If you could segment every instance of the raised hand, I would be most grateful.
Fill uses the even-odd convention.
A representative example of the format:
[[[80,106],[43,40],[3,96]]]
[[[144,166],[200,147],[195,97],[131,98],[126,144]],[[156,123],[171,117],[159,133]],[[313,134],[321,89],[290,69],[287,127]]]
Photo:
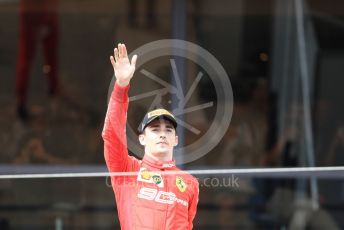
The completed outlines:
[[[131,60],[131,64],[129,61],[126,48],[124,44],[119,43],[117,48],[114,49],[114,56],[110,56],[110,60],[112,64],[116,78],[116,83],[123,87],[128,85],[135,71],[135,67],[137,58],[137,55],[134,55]]]

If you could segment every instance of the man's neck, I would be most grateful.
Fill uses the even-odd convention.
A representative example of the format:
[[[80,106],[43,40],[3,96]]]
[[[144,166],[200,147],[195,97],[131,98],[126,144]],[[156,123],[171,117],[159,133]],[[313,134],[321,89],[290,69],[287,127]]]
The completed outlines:
[[[167,161],[171,161],[173,157],[172,158],[172,153],[152,153],[146,152],[145,154],[152,158],[152,159],[163,162]]]

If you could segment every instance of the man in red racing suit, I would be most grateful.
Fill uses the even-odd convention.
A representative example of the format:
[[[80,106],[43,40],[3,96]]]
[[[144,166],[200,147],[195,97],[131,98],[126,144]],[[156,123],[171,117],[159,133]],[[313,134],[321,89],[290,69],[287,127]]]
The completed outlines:
[[[177,168],[172,158],[173,148],[177,143],[177,137],[175,132],[176,122],[173,115],[164,109],[160,109],[147,113],[141,125],[141,133],[139,137],[140,143],[145,147],[145,154],[142,161],[128,155],[126,134],[125,130],[128,105],[128,97],[129,83],[135,70],[136,56],[129,62],[125,45],[120,43],[110,58],[115,71],[116,81],[108,106],[103,132],[105,161],[110,172],[137,172],[124,176],[110,176],[116,200],[121,229],[126,230],[137,229],[162,230],[193,229],[193,220],[196,214],[199,190],[199,184],[195,177]]]

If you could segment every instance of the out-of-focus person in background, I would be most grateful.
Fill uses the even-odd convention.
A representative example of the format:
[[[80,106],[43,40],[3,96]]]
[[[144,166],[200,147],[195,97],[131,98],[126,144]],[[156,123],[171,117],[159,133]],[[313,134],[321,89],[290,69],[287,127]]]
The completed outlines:
[[[28,85],[29,77],[31,66],[37,46],[41,42],[43,46],[44,62],[42,70],[47,75],[49,83],[48,92],[49,96],[53,96],[57,93],[58,85],[58,57],[57,53],[58,49],[58,17],[57,12],[58,4],[58,0],[20,0],[19,7],[19,40],[17,61],[16,68],[16,84],[17,106],[17,114],[20,119],[25,121],[28,117],[27,103]]]

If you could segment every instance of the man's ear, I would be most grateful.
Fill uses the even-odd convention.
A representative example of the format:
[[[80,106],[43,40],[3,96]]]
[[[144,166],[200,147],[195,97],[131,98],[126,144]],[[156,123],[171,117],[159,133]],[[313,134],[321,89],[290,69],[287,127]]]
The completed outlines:
[[[175,142],[174,146],[177,146],[178,144],[178,136],[176,134],[175,138]]]
[[[145,135],[144,134],[140,134],[139,137],[139,141],[141,145],[145,146],[146,142],[145,144]]]

